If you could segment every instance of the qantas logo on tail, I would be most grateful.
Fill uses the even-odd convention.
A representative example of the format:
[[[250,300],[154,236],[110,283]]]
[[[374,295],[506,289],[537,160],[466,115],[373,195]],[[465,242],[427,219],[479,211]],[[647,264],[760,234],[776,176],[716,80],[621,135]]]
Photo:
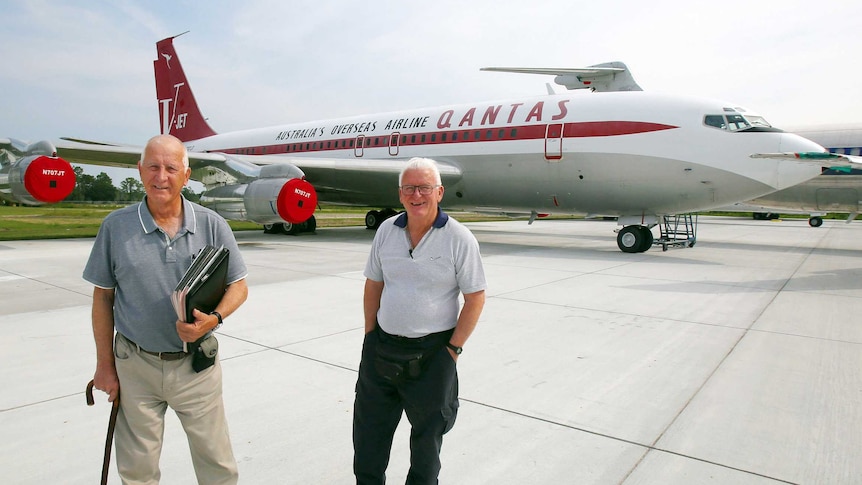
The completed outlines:
[[[172,56],[168,54],[163,53],[160,55],[165,58],[168,69],[170,69],[171,68],[170,63],[171,58],[172,60]]]

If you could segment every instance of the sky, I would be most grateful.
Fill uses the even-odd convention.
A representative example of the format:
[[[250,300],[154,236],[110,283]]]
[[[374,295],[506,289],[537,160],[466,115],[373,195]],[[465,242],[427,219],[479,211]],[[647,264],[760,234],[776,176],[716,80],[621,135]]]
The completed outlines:
[[[544,94],[552,76],[480,72],[485,66],[582,67],[609,61],[624,61],[643,90],[718,98],[755,111],[779,127],[862,122],[862,64],[854,58],[862,43],[862,2],[834,0],[729,0],[708,3],[685,0],[526,1],[446,0],[419,2],[385,0],[361,2],[326,0],[163,1],[123,0],[76,2],[53,0],[5,0],[0,8],[4,28],[0,29],[0,136],[33,142],[67,137],[139,145],[160,130],[152,68],[157,40],[187,32],[173,42],[202,112],[217,132],[380,112]]]

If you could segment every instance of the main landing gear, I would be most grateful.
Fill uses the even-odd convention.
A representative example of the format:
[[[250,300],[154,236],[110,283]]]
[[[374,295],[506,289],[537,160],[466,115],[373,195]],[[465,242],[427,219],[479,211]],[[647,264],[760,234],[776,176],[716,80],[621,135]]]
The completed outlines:
[[[617,237],[618,248],[622,251],[628,253],[638,253],[647,251],[654,242],[654,237],[649,227],[638,225],[629,225],[619,230]]]
[[[653,245],[661,246],[664,252],[670,247],[694,247],[696,240],[696,215],[688,214],[679,215],[662,216],[660,223],[652,225],[659,225],[660,235],[656,240],[653,235],[649,226],[637,224],[626,225],[618,231],[617,242],[620,250],[627,253],[639,253],[647,251]]]
[[[367,229],[376,230],[380,225],[383,221],[397,214],[398,212],[390,208],[389,208],[378,211],[379,210],[372,210],[367,213],[365,217],[365,224]]]
[[[309,219],[301,223],[295,224],[287,222],[281,223],[264,224],[264,234],[277,234],[296,235],[303,232],[315,232],[316,228],[316,219],[312,215]]]

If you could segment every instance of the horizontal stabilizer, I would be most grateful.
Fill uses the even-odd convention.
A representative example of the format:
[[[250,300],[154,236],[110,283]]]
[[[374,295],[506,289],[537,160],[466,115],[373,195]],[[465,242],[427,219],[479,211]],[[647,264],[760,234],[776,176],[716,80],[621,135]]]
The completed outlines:
[[[550,75],[555,75],[554,82],[570,90],[579,89],[589,89],[596,92],[631,91],[642,91],[641,87],[636,83],[625,64],[621,62],[609,62],[583,68],[534,68],[512,67],[492,67],[480,68],[484,71]]]

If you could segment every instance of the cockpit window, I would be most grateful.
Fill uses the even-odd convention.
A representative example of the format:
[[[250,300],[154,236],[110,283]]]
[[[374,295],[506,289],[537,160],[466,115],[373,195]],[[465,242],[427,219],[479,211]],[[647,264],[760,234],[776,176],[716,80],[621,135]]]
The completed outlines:
[[[770,128],[773,126],[767,122],[763,117],[759,116],[746,116],[747,119],[753,127],[763,127]]]
[[[707,115],[704,116],[704,125],[733,132],[746,131],[773,131],[778,132],[783,131],[773,127],[761,116],[741,114],[739,107],[735,110],[731,109],[724,109],[729,112],[725,114]]]
[[[745,118],[745,117],[739,114],[730,114],[726,116],[728,123],[728,129],[731,131],[737,131],[745,129],[751,126]]]
[[[725,119],[723,115],[705,115],[704,122],[707,126],[711,126],[722,129],[727,129]]]

